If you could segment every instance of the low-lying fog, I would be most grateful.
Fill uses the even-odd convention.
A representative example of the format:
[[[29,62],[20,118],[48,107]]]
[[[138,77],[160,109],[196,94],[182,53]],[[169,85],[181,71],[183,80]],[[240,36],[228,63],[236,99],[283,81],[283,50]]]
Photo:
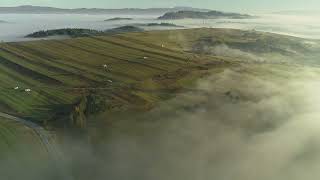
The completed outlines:
[[[107,177],[111,179],[138,180],[216,180],[310,180],[320,176],[318,169],[320,165],[319,121],[320,89],[319,77],[320,73],[318,69],[300,67],[257,65],[252,66],[242,65],[241,66],[224,70],[198,82],[197,91],[183,94],[161,105],[144,115],[132,116],[128,119],[119,119],[113,126],[100,129],[106,134],[102,141],[106,143],[99,148],[102,153],[99,157],[92,156],[92,153],[83,153],[85,148],[81,148],[79,157],[86,159],[96,164],[95,173],[89,176],[95,179],[103,179]]]
[[[6,22],[0,22],[0,40],[5,41],[18,41],[29,40],[22,37],[28,34],[36,31],[63,28],[86,28],[99,30],[103,30],[113,28],[120,26],[129,24],[142,23],[146,23],[153,22],[152,20],[157,17],[152,16],[140,15],[142,16],[136,15],[132,16],[122,15],[85,15],[77,14],[79,15],[71,14],[59,14],[55,15],[51,14],[0,14],[0,19]],[[116,17],[130,17],[135,19],[131,21],[123,21],[105,22],[105,20]]]
[[[319,141],[320,133],[320,81],[320,72],[318,68],[314,68],[295,65],[242,64],[236,67],[228,68],[199,81],[194,92],[181,94],[169,101],[165,102],[149,112],[142,114],[127,115],[114,123],[90,128],[90,142],[94,141],[95,146],[79,143],[73,140],[66,143],[64,150],[69,170],[75,179],[87,179],[98,180],[102,179],[133,180],[292,180],[313,180],[320,176],[320,145]],[[116,16],[88,15],[0,15],[0,20],[9,21],[0,23],[0,39],[6,41],[15,41],[22,40],[24,35],[37,30],[70,27],[98,29],[102,30],[126,24],[155,22],[155,16],[135,16],[133,21],[104,22],[104,20]],[[216,27],[252,29],[288,34],[311,38],[320,38],[320,18],[310,16],[274,15],[264,15],[260,18],[247,20],[187,20],[167,21],[188,27]],[[104,123],[108,121],[109,116],[102,116],[97,118]],[[42,174],[37,174],[32,180],[43,180]]]
[[[319,120],[320,96],[319,69],[299,66],[275,65],[242,65],[237,67],[229,68],[198,81],[194,91],[181,94],[170,100],[161,104],[156,108],[144,114],[121,115],[110,124],[110,117],[102,114],[99,119],[102,125],[90,128],[89,142],[94,142],[92,146],[81,140],[72,139],[66,142],[64,159],[68,165],[59,167],[65,170],[67,175],[64,180],[103,180],[107,179],[116,180],[269,180],[313,180],[320,175],[319,169],[320,165],[320,124]],[[15,179],[38,180],[51,180],[52,173],[48,170],[40,173],[26,171],[31,167],[24,167],[20,169],[9,168],[21,173],[14,174]],[[23,173],[30,174],[33,178],[20,177]],[[0,162],[0,166],[7,170],[8,165]]]
[[[87,28],[100,30],[104,30],[124,25],[141,23],[162,22],[168,22],[187,27],[185,28],[206,27],[235,28],[249,30],[255,29],[256,30],[272,32],[292,35],[309,38],[320,38],[320,15],[291,15],[271,14],[257,15],[260,17],[253,19],[223,19],[201,20],[190,19],[182,20],[170,20],[166,21],[162,20],[155,20],[160,15],[134,15],[136,16],[128,15],[78,15],[74,14],[64,15],[52,15],[35,14],[31,15],[25,14],[0,14],[0,41],[16,41],[29,40],[22,37],[35,31],[62,28]],[[105,22],[104,20],[115,17],[129,17],[134,18],[134,20],[114,21]]]

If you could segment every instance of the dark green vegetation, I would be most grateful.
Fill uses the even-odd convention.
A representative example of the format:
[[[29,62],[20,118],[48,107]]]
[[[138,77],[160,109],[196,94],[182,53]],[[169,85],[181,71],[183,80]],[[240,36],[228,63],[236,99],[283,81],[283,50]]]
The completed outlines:
[[[143,29],[133,26],[123,26],[119,27],[103,31],[94,30],[90,29],[67,28],[63,29],[58,29],[42,31],[35,32],[25,36],[27,38],[44,38],[54,36],[64,36],[73,38],[80,37],[96,36],[101,35],[106,35],[122,33],[133,32],[139,32],[143,31]]]
[[[95,30],[87,29],[70,28],[66,28],[64,29],[58,29],[42,31],[35,32],[25,36],[25,37],[30,38],[41,38],[53,36],[62,36],[79,37],[90,36],[94,35],[98,35],[102,33],[103,32]]]
[[[136,32],[141,32],[145,30],[143,29],[138,27],[127,25],[128,26],[124,26],[116,28],[110,29],[105,31],[104,33],[108,35],[113,34],[123,33]]]
[[[241,19],[252,18],[252,16],[246,14],[232,13],[223,12],[217,11],[201,12],[195,11],[180,11],[176,12],[169,12],[158,18],[159,19],[165,19],[163,20],[170,19],[188,19],[186,18],[195,19],[209,19],[224,18],[237,19]]]
[[[161,22],[163,23],[152,23],[144,24],[144,26],[154,27],[155,26],[171,27],[182,27],[184,26],[180,26],[172,23],[165,23]]]
[[[116,18],[111,18],[104,21],[115,21],[128,20],[133,20],[133,18],[128,18],[114,17]]]

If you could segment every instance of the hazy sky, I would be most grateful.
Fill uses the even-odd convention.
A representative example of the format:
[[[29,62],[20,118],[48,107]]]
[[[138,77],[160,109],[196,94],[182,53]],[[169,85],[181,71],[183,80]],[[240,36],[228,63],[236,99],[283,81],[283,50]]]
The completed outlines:
[[[0,6],[34,5],[49,6],[72,8],[75,7],[95,7],[112,8],[135,7],[139,7],[143,8],[150,7],[161,7],[184,6],[188,6],[208,8],[220,10],[245,11],[254,11],[263,10],[267,11],[288,10],[297,10],[304,9],[311,10],[320,9],[320,0],[157,0],[93,0],[0,0]]]

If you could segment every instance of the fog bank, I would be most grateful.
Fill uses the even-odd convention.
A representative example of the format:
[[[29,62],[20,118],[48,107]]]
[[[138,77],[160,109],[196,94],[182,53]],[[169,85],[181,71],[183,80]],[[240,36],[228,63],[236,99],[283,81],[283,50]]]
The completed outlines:
[[[302,67],[275,66],[261,65],[242,65],[213,75],[206,79],[199,81],[195,92],[182,94],[144,115],[132,115],[129,120],[121,118],[113,124],[106,127],[100,127],[104,135],[102,142],[99,149],[100,156],[96,157],[92,152],[84,154],[90,161],[94,160],[97,165],[93,174],[93,179],[115,179],[190,180],[228,179],[241,180],[290,180],[313,179],[320,176],[318,169],[320,165],[319,120],[320,85],[318,81],[320,73],[317,69]]]
[[[160,23],[162,22],[171,23],[189,28],[209,27],[214,28],[231,28],[247,30],[255,29],[256,30],[283,34],[309,38],[320,39],[319,15],[289,14],[257,14],[258,18],[248,19],[216,19],[204,20],[194,19],[172,20],[157,20],[156,18],[161,15],[146,15],[148,14],[140,15],[80,15],[76,14],[62,15],[49,15],[43,14],[39,15],[33,14],[0,14],[0,41],[26,41],[31,39],[22,38],[26,35],[36,31],[52,29],[67,28],[86,28],[98,30],[105,30],[125,25],[129,25],[151,23]],[[105,22],[104,20],[115,17],[129,17],[135,19],[131,21],[123,21]],[[168,29],[168,27],[159,27],[155,28],[147,28],[147,30],[157,29]]]

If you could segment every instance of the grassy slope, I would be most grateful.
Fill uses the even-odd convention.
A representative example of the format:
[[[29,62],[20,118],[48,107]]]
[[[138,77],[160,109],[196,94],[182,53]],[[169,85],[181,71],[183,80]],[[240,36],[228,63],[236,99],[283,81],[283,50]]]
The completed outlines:
[[[138,107],[147,108],[160,99],[167,98],[184,84],[189,83],[194,77],[193,75],[199,76],[202,70],[201,63],[189,60],[190,54],[180,51],[162,48],[161,44],[156,45],[135,41],[128,40],[120,36],[113,36],[80,38],[61,41],[43,41],[0,44],[0,106],[3,111],[9,113],[36,121],[55,120],[57,113],[64,110],[65,105],[73,104],[85,94],[92,92],[102,94],[109,102],[110,109],[121,108],[126,105]],[[145,34],[143,33],[130,33],[129,36],[132,37]],[[23,92],[27,88],[33,89],[31,93]],[[104,63],[109,66],[109,71],[103,68]],[[160,41],[156,35],[153,41]],[[21,88],[18,90],[13,90],[17,86]],[[113,81],[111,84],[109,80]]]
[[[216,68],[218,72],[228,66],[237,65],[232,59],[204,54],[196,55],[192,53],[194,45],[203,41],[211,43],[222,43],[234,48],[260,55],[268,54],[268,50],[275,50],[275,56],[283,56],[294,49],[300,56],[302,51],[309,49],[313,50],[302,39],[265,33],[249,32],[236,30],[216,29],[194,29],[192,30],[156,31],[136,33],[130,33],[112,36],[87,37],[60,41],[56,40],[0,44],[0,107],[3,111],[33,120],[41,122],[49,120],[54,121],[60,118],[59,115],[66,111],[84,95],[91,94],[100,94],[108,103],[107,111],[122,111],[129,108],[140,109],[149,109],[156,103],[172,96],[198,78],[205,75],[209,69]],[[24,88],[31,88],[32,92],[28,93],[24,92]],[[109,71],[103,68],[104,63],[108,65]],[[12,90],[16,86],[20,86],[20,90]],[[253,50],[257,44],[261,45]],[[267,51],[260,51],[267,48]]]
[[[40,123],[47,120],[54,121],[67,114],[60,115],[61,111],[66,111],[84,95],[91,94],[97,94],[103,97],[108,102],[107,115],[103,114],[105,118],[124,116],[126,118],[136,115],[136,110],[148,110],[160,101],[170,98],[178,92],[189,89],[190,85],[198,79],[209,74],[221,72],[227,68],[239,65],[238,58],[230,58],[214,56],[209,54],[192,54],[193,46],[204,38],[215,38],[231,46],[243,43],[244,46],[249,46],[258,39],[264,39],[266,43],[270,38],[277,38],[274,42],[269,44],[286,50],[286,46],[305,41],[301,39],[264,33],[249,33],[250,38],[246,39],[243,38],[244,31],[219,29],[197,29],[193,30],[157,31],[137,33],[131,33],[112,36],[90,37],[58,41],[42,41],[0,44],[0,110],[4,112],[36,121]],[[48,158],[37,136],[28,128],[4,119],[0,119],[1,136],[0,138],[1,158],[10,157],[10,153],[17,149],[23,153],[30,152],[39,154],[41,159]],[[250,73],[263,76],[268,74],[277,75],[277,69],[287,68],[294,72],[300,70],[284,65],[264,65],[263,67],[259,64],[251,66]],[[27,162],[34,161],[29,159],[33,155],[22,155],[13,161],[25,167]],[[102,67],[105,63],[110,67],[108,71]],[[302,51],[313,48],[305,47],[299,53],[303,57]],[[24,88],[31,88],[32,92],[24,92]],[[15,86],[20,86],[20,90],[13,90]],[[278,53],[274,56],[284,56]],[[107,80],[113,80],[112,84]],[[263,53],[255,51],[254,53]]]
[[[320,55],[319,53],[320,45],[319,41],[305,39],[294,37],[254,31],[246,31],[231,29],[208,29],[205,28],[201,29],[196,29],[190,30],[190,29],[175,31],[156,31],[138,35],[134,37],[128,35],[124,35],[127,40],[136,41],[142,41],[146,43],[152,43],[155,45],[162,43],[169,49],[174,49],[178,51],[184,51],[209,55],[215,55],[210,52],[213,47],[225,45],[232,49],[240,50],[241,52],[248,53],[267,59],[271,59],[277,61],[282,60],[286,60],[290,57],[291,62],[297,62],[302,63],[301,58],[306,62],[311,63]],[[155,36],[162,41],[154,41],[153,39]],[[221,56],[227,57],[229,54],[217,53],[218,54],[224,54]]]

